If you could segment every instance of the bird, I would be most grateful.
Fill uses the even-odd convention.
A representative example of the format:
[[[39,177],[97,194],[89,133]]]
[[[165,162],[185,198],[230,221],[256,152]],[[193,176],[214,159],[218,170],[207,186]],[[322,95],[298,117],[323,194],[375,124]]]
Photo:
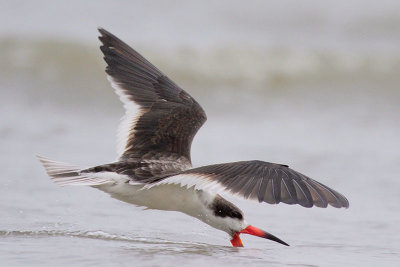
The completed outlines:
[[[180,212],[198,219],[212,227],[227,233],[233,247],[242,247],[243,243],[239,234],[247,234],[271,240],[287,246],[288,244],[270,233],[247,223],[242,210],[220,195],[224,193],[248,199],[271,204],[285,203],[291,205],[296,204],[308,208],[315,206],[325,208],[329,205],[336,208],[349,208],[349,202],[344,195],[313,179],[292,169],[287,165],[254,160],[216,164],[193,168],[191,160],[191,146],[194,136],[207,119],[205,112],[198,102],[156,67],[131,47],[111,33],[102,28],[98,28],[102,51],[106,65],[107,78],[122,102],[126,112],[121,120],[117,134],[117,146],[118,158],[114,162],[86,168],[53,160],[37,155],[48,175],[55,184],[62,186],[72,185],[87,186],[101,190],[115,199],[148,209]]]

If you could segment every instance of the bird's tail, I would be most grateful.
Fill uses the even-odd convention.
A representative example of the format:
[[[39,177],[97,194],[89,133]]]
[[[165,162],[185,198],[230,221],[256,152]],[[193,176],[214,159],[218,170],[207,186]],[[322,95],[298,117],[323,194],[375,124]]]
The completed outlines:
[[[54,161],[40,156],[37,156],[40,161],[44,167],[47,173],[53,182],[57,184],[62,186],[67,185],[81,185],[92,186],[104,184],[110,182],[110,179],[103,178],[98,175],[95,175],[92,173],[81,172],[82,168],[66,163]]]

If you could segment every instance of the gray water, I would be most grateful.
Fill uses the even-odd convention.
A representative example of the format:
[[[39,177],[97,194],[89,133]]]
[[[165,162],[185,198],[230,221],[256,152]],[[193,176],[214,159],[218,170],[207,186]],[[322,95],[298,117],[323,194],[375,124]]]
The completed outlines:
[[[398,266],[400,251],[400,141],[400,6],[397,1],[349,1],[345,3],[310,1],[295,4],[291,1],[235,2],[164,2],[98,1],[94,4],[69,1],[2,1],[0,11],[0,152],[0,266],[60,265],[143,266],[216,266],[220,265],[283,266]],[[224,162],[255,159],[286,164],[343,193],[351,202],[348,210],[309,208],[297,206],[260,204],[226,196],[243,210],[249,223],[270,232],[289,243],[289,247],[251,236],[243,236],[244,248],[231,248],[228,235],[185,215],[174,212],[146,211],[110,198],[103,193],[87,187],[58,187],[51,183],[34,155],[38,154],[87,167],[115,160],[115,132],[123,110],[106,79],[96,30],[101,25],[126,40],[196,98],[207,112],[208,120],[193,141],[192,158],[195,166]]]

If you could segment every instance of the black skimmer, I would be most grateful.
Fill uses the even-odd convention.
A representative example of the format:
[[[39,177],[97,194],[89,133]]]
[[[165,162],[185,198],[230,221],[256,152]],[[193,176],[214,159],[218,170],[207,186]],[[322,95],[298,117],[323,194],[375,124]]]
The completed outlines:
[[[239,236],[243,233],[258,236],[284,244],[289,245],[271,234],[248,224],[244,219],[243,212],[233,204],[220,196],[219,192],[227,192],[241,197],[271,204],[277,204],[281,202],[288,204],[297,204],[309,208],[315,206],[324,208],[330,205],[337,208],[348,208],[349,202],[342,194],[284,165],[255,160],[211,165],[197,168],[192,168],[190,151],[193,138],[206,119],[206,114],[199,104],[193,98],[137,52],[115,36],[103,29],[99,29],[102,44],[101,49],[107,64],[106,71],[108,79],[123,103],[126,111],[118,130],[118,151],[119,157],[116,162],[88,168],[82,168],[41,157],[39,158],[51,179],[58,185],[84,185],[93,187],[110,194],[113,198],[150,209],[178,211],[194,217],[215,228],[226,232],[230,235],[232,245],[236,247],[244,246]]]

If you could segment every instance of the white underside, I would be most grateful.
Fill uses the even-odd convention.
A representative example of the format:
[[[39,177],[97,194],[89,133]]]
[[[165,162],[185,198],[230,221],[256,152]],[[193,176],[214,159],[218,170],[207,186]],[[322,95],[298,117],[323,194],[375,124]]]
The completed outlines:
[[[96,186],[91,186],[109,194],[116,199],[138,206],[146,207],[148,209],[175,211],[181,212],[198,219],[215,228],[231,234],[231,229],[235,229],[239,231],[245,228],[248,224],[244,221],[240,221],[227,217],[224,218],[215,216],[209,206],[216,196],[213,193],[192,188],[183,187],[177,184],[162,184],[155,186],[149,188],[142,184],[129,184],[122,180],[121,182],[109,183]]]
[[[194,190],[187,190],[177,185],[166,185],[154,187],[146,189],[144,184],[137,183],[135,184],[125,182],[122,178],[120,181],[115,181],[114,183],[110,183],[92,186],[93,187],[110,194],[110,196],[119,200],[138,206],[142,206],[149,209],[170,210],[183,212],[188,214],[197,208],[199,201],[198,196]]]

